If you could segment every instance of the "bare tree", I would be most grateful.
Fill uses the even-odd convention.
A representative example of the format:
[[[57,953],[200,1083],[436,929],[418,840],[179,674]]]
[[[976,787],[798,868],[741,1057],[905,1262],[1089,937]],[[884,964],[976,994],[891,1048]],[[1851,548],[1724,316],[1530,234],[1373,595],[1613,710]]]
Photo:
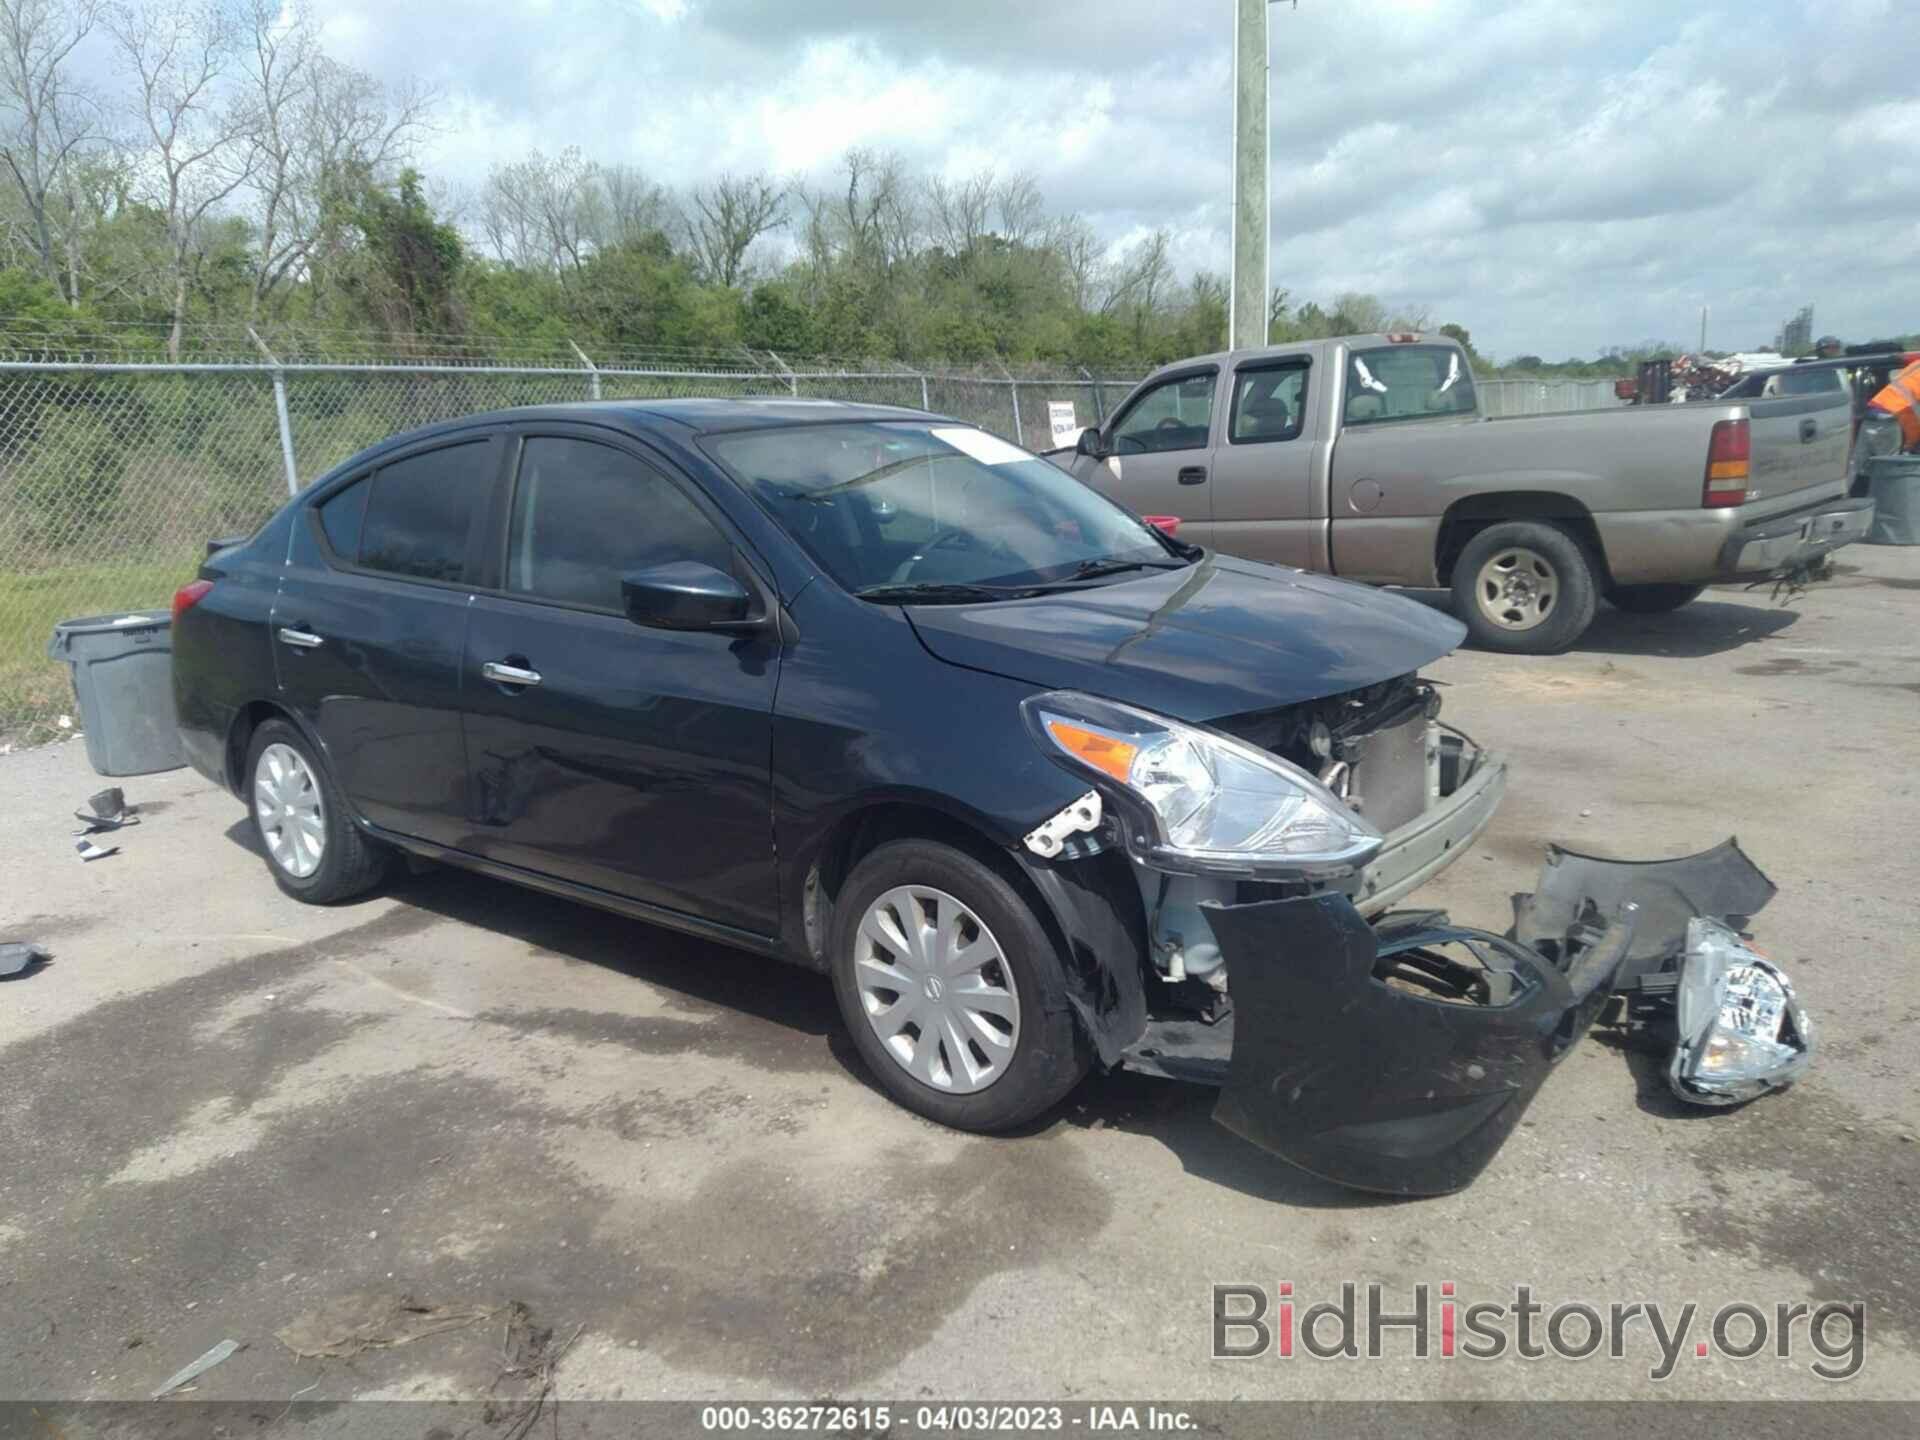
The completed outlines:
[[[248,316],[255,319],[273,291],[312,265],[322,238],[329,204],[358,179],[383,184],[409,157],[437,96],[415,82],[390,94],[373,77],[327,58],[320,50],[316,26],[306,0],[246,0],[241,19],[246,32],[243,62],[252,128],[248,187],[254,197],[257,250]]]
[[[169,359],[179,359],[189,287],[197,261],[196,247],[209,214],[249,180],[251,156],[248,138],[256,126],[248,109],[228,104],[219,89],[236,58],[236,30],[228,13],[200,0],[146,0],[142,3],[117,3],[104,16],[134,88],[133,106],[148,146],[141,189],[164,218],[171,273]]]
[[[993,198],[998,233],[1012,245],[1025,247],[1033,243],[1044,234],[1046,225],[1045,203],[1037,181],[1030,173],[1021,172],[1003,180],[996,185]]]
[[[714,182],[691,191],[688,229],[702,273],[730,289],[746,278],[746,257],[755,241],[786,224],[787,187],[764,173],[747,176],[723,174]]]
[[[297,258],[300,240],[287,236],[293,211],[299,204],[302,116],[320,54],[311,13],[303,0],[283,9],[280,0],[244,0],[242,19],[248,42],[244,62],[255,126],[251,141],[254,153],[249,184],[258,199],[258,253],[249,301],[249,320],[256,319],[266,294]]]
[[[96,103],[68,72],[71,55],[97,23],[98,0],[0,0],[0,106],[6,111],[0,154],[24,207],[31,246],[41,273],[77,305],[77,275],[64,282],[51,213],[77,151],[95,136]]]
[[[939,176],[930,177],[923,185],[926,204],[926,220],[934,243],[957,259],[973,256],[991,231],[997,184],[994,172],[988,168],[963,179],[951,181]]]
[[[1137,241],[1109,267],[1099,308],[1104,314],[1130,309],[1135,315],[1137,329],[1161,305],[1166,289],[1173,279],[1173,271],[1168,252],[1170,243],[1168,232],[1163,229],[1153,232]]]
[[[1085,312],[1094,308],[1106,250],[1089,223],[1080,215],[1069,215],[1051,222],[1044,243],[1057,259],[1068,285],[1073,306],[1076,311]]]
[[[598,184],[589,215],[588,232],[597,251],[676,229],[678,218],[672,194],[631,165],[616,163],[598,167]]]
[[[479,219],[489,244],[499,258],[520,267],[544,269],[562,275],[581,266],[592,247],[589,233],[591,214],[598,192],[597,171],[575,146],[551,158],[536,150],[523,160],[494,166],[479,196]]]

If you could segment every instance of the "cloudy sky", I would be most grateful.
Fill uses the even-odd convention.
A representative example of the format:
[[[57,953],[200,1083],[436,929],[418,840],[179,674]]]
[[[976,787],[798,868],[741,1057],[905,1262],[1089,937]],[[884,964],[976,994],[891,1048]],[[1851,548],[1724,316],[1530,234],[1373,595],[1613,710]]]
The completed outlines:
[[[1767,340],[1800,304],[1814,304],[1816,329],[1853,338],[1920,327],[1920,38],[1910,0],[1603,0],[1284,0],[1272,9],[1273,279],[1300,297],[1363,289],[1468,325],[1483,350],[1558,357],[1656,337],[1692,343],[1707,304],[1711,345],[1746,348]],[[450,183],[478,181],[495,160],[577,144],[592,158],[626,160],[677,186],[728,168],[823,176],[851,145],[893,149],[920,170],[966,174],[985,166],[1032,172],[1055,208],[1078,210],[1115,243],[1166,226],[1183,269],[1226,268],[1232,0],[403,0],[316,0],[332,54],[390,79],[419,73],[448,97],[423,167]]]

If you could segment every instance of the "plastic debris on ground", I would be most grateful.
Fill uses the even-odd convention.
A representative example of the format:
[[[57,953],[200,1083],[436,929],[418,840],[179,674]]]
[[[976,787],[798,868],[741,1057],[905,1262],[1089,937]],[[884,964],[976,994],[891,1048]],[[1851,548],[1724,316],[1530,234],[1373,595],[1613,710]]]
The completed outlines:
[[[75,812],[76,818],[89,828],[80,834],[92,834],[119,829],[125,826],[139,823],[138,808],[125,804],[124,793],[120,787],[110,787],[89,797],[87,809]]]
[[[233,1356],[243,1348],[242,1343],[232,1339],[227,1339],[214,1346],[204,1354],[172,1376],[153,1392],[152,1399],[159,1399],[195,1380],[205,1373]]]
[[[31,942],[0,942],[0,979],[11,978],[32,972],[52,958],[50,952]]]
[[[102,847],[87,839],[81,839],[76,844],[76,850],[82,860],[90,862],[119,853],[119,846]]]

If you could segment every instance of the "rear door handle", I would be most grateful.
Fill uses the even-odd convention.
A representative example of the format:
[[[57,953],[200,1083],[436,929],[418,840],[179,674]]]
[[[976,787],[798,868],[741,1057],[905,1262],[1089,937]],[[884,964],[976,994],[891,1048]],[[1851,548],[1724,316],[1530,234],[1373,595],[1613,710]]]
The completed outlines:
[[[1817,438],[1818,430],[1817,422],[1812,419],[1807,419],[1800,422],[1799,437],[1802,443],[1812,442]]]
[[[302,628],[288,627],[280,627],[277,631],[277,637],[282,643],[297,648],[308,649],[317,648],[324,643],[323,637],[312,633]]]
[[[1205,483],[1207,479],[1207,469],[1202,466],[1188,466],[1180,469],[1177,473],[1177,480],[1180,485],[1194,485]]]
[[[516,686],[535,686],[541,683],[542,678],[538,671],[502,662],[484,662],[481,668],[483,677],[497,683]]]

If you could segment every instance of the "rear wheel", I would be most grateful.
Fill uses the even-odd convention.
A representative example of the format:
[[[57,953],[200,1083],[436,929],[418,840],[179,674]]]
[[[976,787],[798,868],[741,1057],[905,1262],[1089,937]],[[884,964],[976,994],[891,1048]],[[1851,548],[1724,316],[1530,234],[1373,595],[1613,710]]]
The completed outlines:
[[[1549,522],[1515,521],[1494,524],[1470,538],[1452,568],[1452,590],[1455,613],[1467,626],[1473,641],[1482,648],[1510,653],[1553,654],[1566,650],[1585,632],[1597,609],[1597,589],[1591,564],[1583,547],[1569,532]]]
[[[1061,958],[1030,907],[1006,879],[962,850],[931,841],[908,840],[881,845],[855,867],[835,899],[829,961],[837,998],[853,1041],[883,1089],[900,1104],[941,1124],[988,1133],[1018,1125],[1058,1103],[1086,1073],[1090,1059],[1070,1009]]]
[[[393,854],[365,837],[351,821],[339,791],[305,737],[291,724],[279,719],[263,722],[253,735],[247,752],[248,800],[257,837],[276,881],[287,894],[309,903],[324,904],[351,898],[373,888],[387,875]]]
[[[1615,587],[1607,592],[1607,600],[1617,608],[1634,614],[1660,614],[1679,609],[1697,599],[1707,588],[1703,585],[1669,584],[1641,584]]]

